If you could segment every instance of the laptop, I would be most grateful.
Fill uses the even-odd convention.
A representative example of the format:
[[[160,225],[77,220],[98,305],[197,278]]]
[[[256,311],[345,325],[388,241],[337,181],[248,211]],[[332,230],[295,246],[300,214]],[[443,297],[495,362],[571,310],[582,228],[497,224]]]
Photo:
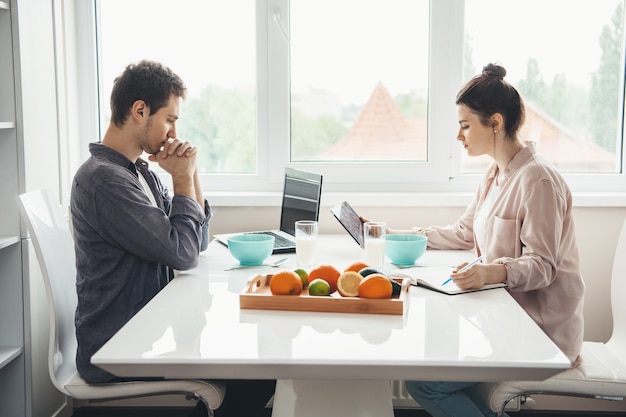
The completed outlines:
[[[254,231],[244,233],[260,233],[273,235],[275,239],[274,253],[284,253],[295,252],[295,222],[299,220],[314,220],[318,221],[322,186],[322,175],[286,167],[284,182],[279,229]],[[218,234],[213,237],[226,246],[229,237],[241,233],[229,233],[227,234]]]

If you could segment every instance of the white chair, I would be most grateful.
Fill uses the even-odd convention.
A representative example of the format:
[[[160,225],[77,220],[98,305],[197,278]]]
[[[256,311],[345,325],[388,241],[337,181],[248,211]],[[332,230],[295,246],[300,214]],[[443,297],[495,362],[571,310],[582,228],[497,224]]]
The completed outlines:
[[[73,240],[59,206],[51,201],[45,190],[38,190],[18,196],[18,204],[32,240],[44,280],[50,319],[50,333],[48,353],[48,365],[50,377],[55,386],[60,392],[73,398],[95,402],[170,394],[182,394],[188,398],[203,401],[209,411],[209,417],[221,404],[225,394],[225,386],[219,383],[196,380],[173,380],[141,381],[89,384],[82,379],[77,372],[75,361],[77,345],[74,323],[74,316],[77,304],[75,258]]]
[[[625,219],[616,248],[613,264],[610,293],[613,318],[613,331],[609,340],[605,343],[584,341],[581,354],[583,361],[579,367],[562,372],[544,381],[503,381],[495,384],[489,383],[481,384],[480,388],[493,411],[501,414],[508,402],[517,397],[527,397],[533,394],[543,394],[581,397],[621,401],[626,395],[626,304],[623,299],[626,294],[626,221]]]

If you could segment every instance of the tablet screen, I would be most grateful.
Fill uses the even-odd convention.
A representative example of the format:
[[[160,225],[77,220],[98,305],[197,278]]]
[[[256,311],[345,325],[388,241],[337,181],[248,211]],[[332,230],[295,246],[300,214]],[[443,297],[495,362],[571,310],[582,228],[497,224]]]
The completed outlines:
[[[345,200],[342,204],[331,209],[332,214],[333,214],[346,230],[362,248],[364,244],[363,233],[363,223],[359,216],[349,204]]]

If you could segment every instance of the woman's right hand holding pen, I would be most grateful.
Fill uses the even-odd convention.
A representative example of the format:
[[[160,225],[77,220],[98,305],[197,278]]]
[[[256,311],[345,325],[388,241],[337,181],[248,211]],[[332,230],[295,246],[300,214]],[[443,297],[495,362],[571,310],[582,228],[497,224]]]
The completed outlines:
[[[506,269],[504,265],[500,264],[481,264],[482,257],[480,257],[469,263],[464,263],[460,265],[451,273],[450,277],[459,288],[464,290],[481,288],[485,285],[505,282],[506,278]]]

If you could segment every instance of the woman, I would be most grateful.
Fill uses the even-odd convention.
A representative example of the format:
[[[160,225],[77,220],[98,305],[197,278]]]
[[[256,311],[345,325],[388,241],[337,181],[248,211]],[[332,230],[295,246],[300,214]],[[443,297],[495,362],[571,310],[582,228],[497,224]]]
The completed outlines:
[[[465,271],[451,274],[455,282],[461,289],[478,288],[488,284],[505,282],[511,295],[566,355],[574,366],[579,365],[583,334],[583,305],[584,285],[579,268],[579,259],[574,228],[571,193],[565,181],[548,161],[536,153],[533,143],[522,143],[517,134],[524,120],[524,104],[516,89],[505,81],[506,70],[499,65],[489,64],[460,90],[456,98],[459,126],[458,139],[470,156],[488,155],[495,161],[483,178],[473,201],[456,224],[444,227],[413,228],[409,231],[392,230],[388,232],[411,232],[427,236],[432,249],[475,249],[483,258],[483,263],[474,265]],[[433,416],[495,416],[476,389],[476,382],[430,382],[406,381],[406,387],[411,396]]]

